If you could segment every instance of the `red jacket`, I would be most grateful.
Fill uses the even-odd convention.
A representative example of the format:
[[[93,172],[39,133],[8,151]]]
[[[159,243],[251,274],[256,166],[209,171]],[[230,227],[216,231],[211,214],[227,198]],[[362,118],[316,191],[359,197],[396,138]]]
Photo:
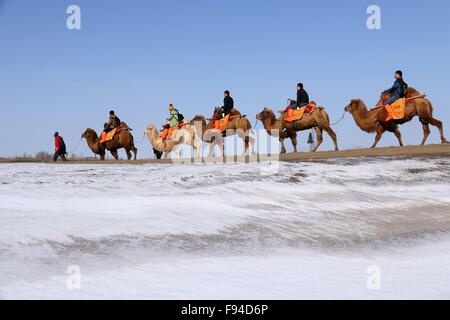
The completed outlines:
[[[60,150],[61,144],[61,140],[62,140],[64,139],[60,136],[56,136],[55,139],[55,148],[58,153]]]

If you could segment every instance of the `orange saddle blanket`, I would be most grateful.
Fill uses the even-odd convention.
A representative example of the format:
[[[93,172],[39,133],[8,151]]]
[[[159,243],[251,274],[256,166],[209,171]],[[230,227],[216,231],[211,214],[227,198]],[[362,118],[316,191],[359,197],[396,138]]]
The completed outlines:
[[[223,118],[219,120],[215,120],[215,129],[220,131],[223,132],[227,130],[229,119],[230,121],[230,116],[228,115]]]
[[[169,140],[173,139],[174,136],[178,129],[178,126],[174,126],[174,127],[164,129],[160,135],[160,137],[164,140],[169,139]]]
[[[291,123],[296,121],[301,120],[305,112],[308,113],[312,113],[317,105],[311,103],[306,106],[304,106],[299,109],[297,109],[293,110],[293,109],[289,107],[287,111],[287,113],[286,122]]]
[[[118,128],[116,128],[108,132],[104,132],[103,130],[101,138],[100,143],[105,143],[103,142],[111,141],[113,139],[117,132]]]
[[[386,110],[388,114],[386,121],[392,120],[392,119],[396,120],[400,120],[404,118],[405,114],[405,110],[406,100],[405,98],[400,98],[390,105],[385,105],[384,107]]]

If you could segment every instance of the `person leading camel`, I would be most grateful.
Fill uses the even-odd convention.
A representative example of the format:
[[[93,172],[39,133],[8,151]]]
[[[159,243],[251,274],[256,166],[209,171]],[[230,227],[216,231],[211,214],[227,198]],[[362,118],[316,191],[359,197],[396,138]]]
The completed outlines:
[[[394,85],[390,88],[382,92],[381,96],[386,95],[384,94],[390,93],[392,96],[383,104],[386,105],[390,105],[399,99],[405,97],[408,89],[408,85],[404,82],[403,78],[403,74],[401,70],[397,70],[394,75],[395,79]]]
[[[62,136],[60,136],[58,132],[55,132],[54,136],[55,140],[55,152],[53,157],[53,161],[56,162],[60,156],[61,160],[62,158],[62,161],[67,161],[66,157],[65,156],[67,152],[66,150],[66,146],[64,140]]]

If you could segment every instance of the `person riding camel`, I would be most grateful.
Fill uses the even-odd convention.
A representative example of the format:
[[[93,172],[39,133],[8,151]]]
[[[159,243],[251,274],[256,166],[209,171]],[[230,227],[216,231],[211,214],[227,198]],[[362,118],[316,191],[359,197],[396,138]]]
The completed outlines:
[[[178,110],[172,105],[174,104],[170,104],[169,107],[169,111],[170,115],[167,119],[167,123],[163,126],[163,131],[161,134],[161,138],[165,141],[168,137],[170,128],[172,128],[178,126],[180,122],[180,114]]]
[[[309,100],[309,96],[304,87],[302,83],[298,83],[297,86],[297,100],[296,104],[291,105],[291,108],[295,110],[295,109],[299,109],[304,106],[308,105],[310,101]]]
[[[405,83],[403,79],[403,75],[402,71],[398,70],[397,70],[394,75],[395,79],[394,85],[390,88],[382,92],[381,96],[382,96],[388,93],[392,95],[385,103],[384,101],[384,105],[388,106],[395,102],[397,100],[405,97],[407,93],[408,85]]]
[[[112,109],[109,113],[109,119],[105,127],[105,132],[109,132],[121,125],[121,120],[116,116],[114,111]]]
[[[107,139],[107,134],[113,130],[121,125],[121,120],[116,116],[114,111],[112,109],[109,113],[109,117],[108,122],[104,124],[104,129],[102,133],[100,143],[105,143]]]
[[[214,114],[214,120],[219,120],[225,117],[229,114],[231,113],[231,112],[234,108],[234,101],[232,97],[231,98],[230,93],[227,89],[224,93],[224,97],[222,109],[222,113],[220,114]]]

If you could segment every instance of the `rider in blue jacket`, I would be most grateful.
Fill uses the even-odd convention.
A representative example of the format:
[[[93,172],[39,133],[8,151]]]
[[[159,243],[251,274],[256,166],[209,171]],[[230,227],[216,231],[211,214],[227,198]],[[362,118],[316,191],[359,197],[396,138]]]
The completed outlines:
[[[405,97],[407,88],[407,84],[405,83],[403,79],[403,75],[402,71],[399,70],[395,72],[395,77],[396,81],[395,81],[393,86],[389,89],[385,90],[382,94],[383,95],[388,93],[392,94],[391,98],[385,102],[385,105],[389,105],[391,104],[400,98],[401,98]]]

